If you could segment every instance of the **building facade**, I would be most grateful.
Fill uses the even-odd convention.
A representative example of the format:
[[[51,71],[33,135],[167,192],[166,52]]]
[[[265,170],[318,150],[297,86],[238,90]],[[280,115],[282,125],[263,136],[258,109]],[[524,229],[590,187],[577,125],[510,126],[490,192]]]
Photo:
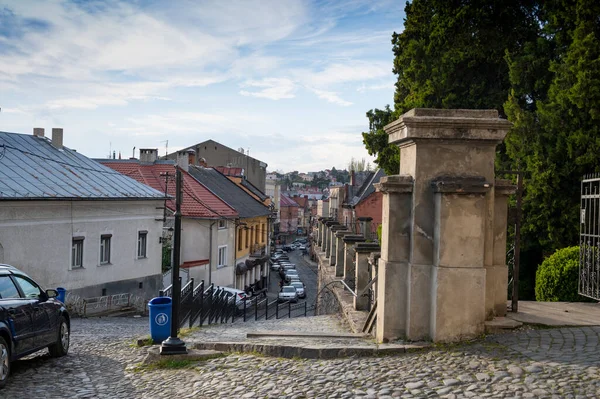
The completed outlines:
[[[266,171],[267,165],[266,163],[249,156],[243,149],[235,150],[213,140],[209,140],[187,147],[180,151],[194,150],[195,154],[195,160],[192,164],[198,165],[201,159],[204,159],[207,165],[211,167],[220,167],[239,168],[243,169],[243,173],[249,181],[263,192],[265,192]],[[167,159],[177,160],[177,152],[167,155]]]
[[[162,285],[161,260],[162,210],[164,194],[102,165],[64,146],[62,129],[53,129],[52,140],[46,137],[43,129],[36,128],[33,135],[0,132],[0,143],[4,148],[0,163],[0,263],[7,263],[23,270],[46,288],[62,287],[72,294],[85,298],[125,293],[147,298],[155,296]]]

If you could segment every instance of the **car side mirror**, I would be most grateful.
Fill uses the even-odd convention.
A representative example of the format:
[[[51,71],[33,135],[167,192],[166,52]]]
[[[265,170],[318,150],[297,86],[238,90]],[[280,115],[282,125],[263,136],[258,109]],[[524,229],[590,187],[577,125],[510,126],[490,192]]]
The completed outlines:
[[[49,298],[54,298],[58,297],[58,291],[54,289],[47,289],[45,292],[46,296]]]

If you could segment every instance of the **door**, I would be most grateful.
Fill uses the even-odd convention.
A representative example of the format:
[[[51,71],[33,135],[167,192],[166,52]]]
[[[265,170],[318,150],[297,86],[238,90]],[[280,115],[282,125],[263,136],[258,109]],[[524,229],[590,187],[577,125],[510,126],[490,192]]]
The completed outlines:
[[[21,290],[23,296],[27,299],[31,301],[32,313],[32,319],[33,331],[35,335],[34,344],[35,348],[43,347],[55,342],[57,338],[57,327],[53,329],[53,324],[50,316],[55,314],[54,309],[54,302],[46,300],[45,294],[35,282],[25,276],[13,275],[13,278]]]
[[[8,314],[8,322],[13,334],[13,338],[15,343],[15,356],[33,349],[35,333],[33,329],[32,314],[33,311],[32,300],[24,298],[22,298],[13,281],[9,275],[0,275],[0,306],[6,310]]]

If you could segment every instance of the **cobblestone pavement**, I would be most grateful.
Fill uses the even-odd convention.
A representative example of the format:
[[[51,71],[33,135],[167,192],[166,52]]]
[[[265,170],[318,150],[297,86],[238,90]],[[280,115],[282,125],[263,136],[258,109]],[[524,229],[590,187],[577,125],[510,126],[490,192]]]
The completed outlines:
[[[600,360],[599,355],[600,327],[569,328],[521,331],[488,337],[469,344],[438,346],[422,352],[390,357],[324,360],[306,360],[284,359],[235,354],[197,363],[186,369],[131,370],[126,367],[140,363],[147,349],[131,347],[132,339],[147,333],[147,319],[114,319],[73,320],[72,347],[67,358],[51,359],[44,354],[14,363],[14,374],[8,386],[0,392],[0,398],[225,398],[387,398],[394,397],[417,398],[441,397],[452,398],[513,398],[591,398],[600,397]],[[228,329],[246,328],[250,325],[230,324],[205,328],[215,334],[221,332],[236,335]],[[312,319],[299,318],[306,321],[304,329],[310,329]],[[315,320],[314,325],[324,327],[327,322]],[[268,326],[273,329],[284,327]]]

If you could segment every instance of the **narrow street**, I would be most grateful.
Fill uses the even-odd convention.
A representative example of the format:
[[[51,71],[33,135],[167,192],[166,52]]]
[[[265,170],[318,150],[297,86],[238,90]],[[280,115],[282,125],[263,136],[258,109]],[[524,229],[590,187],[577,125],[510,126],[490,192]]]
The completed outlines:
[[[317,264],[310,261],[308,255],[303,256],[301,251],[295,250],[288,253],[291,263],[295,264],[300,278],[306,286],[306,299],[300,299],[299,303],[306,301],[308,309],[313,309],[315,303],[317,290]],[[271,269],[271,273],[268,297],[271,299],[276,299],[280,289],[279,284],[281,280],[277,271]],[[309,312],[309,316],[314,313]]]

